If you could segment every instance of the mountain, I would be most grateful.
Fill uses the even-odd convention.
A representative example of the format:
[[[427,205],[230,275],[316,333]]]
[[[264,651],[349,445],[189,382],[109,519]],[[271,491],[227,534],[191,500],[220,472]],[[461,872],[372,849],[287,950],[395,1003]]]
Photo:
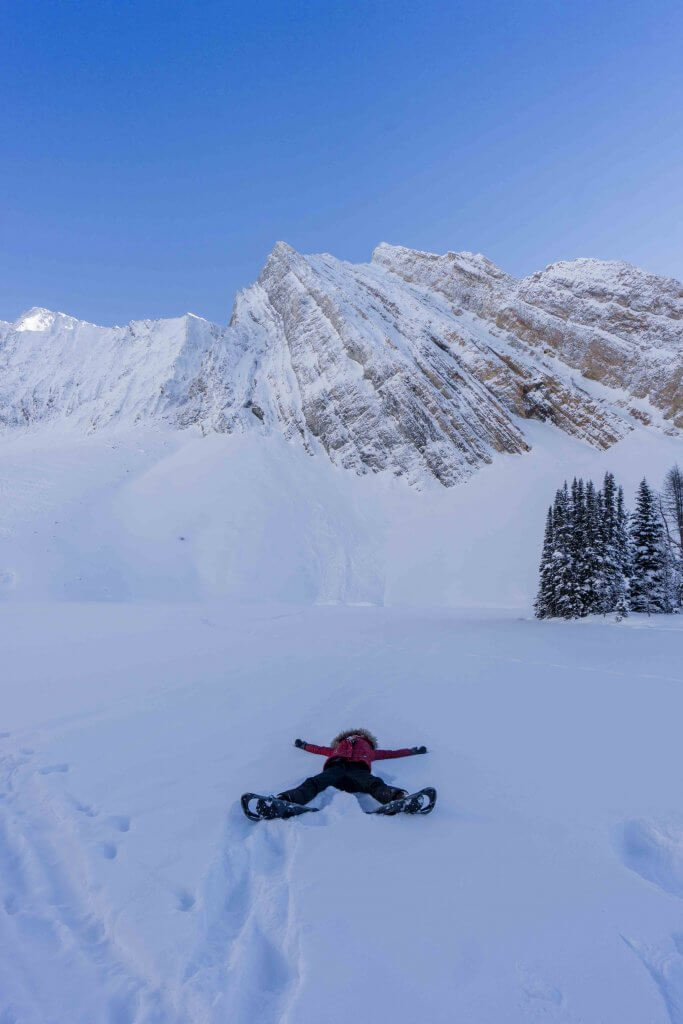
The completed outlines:
[[[419,487],[433,478],[448,487],[466,478],[500,453],[517,454],[530,450],[533,438],[524,421],[541,420],[601,450],[609,447],[642,423],[675,436],[683,426],[683,284],[621,263],[585,259],[557,263],[520,281],[508,276],[482,256],[468,253],[429,254],[382,243],[367,264],[354,265],[327,255],[304,256],[278,242],[254,285],[238,294],[228,328],[221,328],[193,315],[105,328],[35,307],[13,324],[0,323],[0,427],[5,431],[62,424],[81,433],[158,422],[174,428],[196,427],[203,433],[276,434],[357,473],[387,471]]]

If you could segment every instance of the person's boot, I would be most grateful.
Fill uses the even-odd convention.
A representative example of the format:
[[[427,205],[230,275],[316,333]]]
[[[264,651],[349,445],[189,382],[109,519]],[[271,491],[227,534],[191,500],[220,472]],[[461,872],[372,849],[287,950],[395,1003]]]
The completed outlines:
[[[296,799],[296,794],[297,793],[293,792],[286,791],[281,793],[276,794],[276,798],[292,803],[303,805],[303,801]]]
[[[382,790],[374,793],[375,798],[381,803],[385,804],[404,797],[408,795],[407,790],[386,785]]]
[[[390,800],[395,800],[403,798],[409,795],[407,790],[393,787],[393,795]]]

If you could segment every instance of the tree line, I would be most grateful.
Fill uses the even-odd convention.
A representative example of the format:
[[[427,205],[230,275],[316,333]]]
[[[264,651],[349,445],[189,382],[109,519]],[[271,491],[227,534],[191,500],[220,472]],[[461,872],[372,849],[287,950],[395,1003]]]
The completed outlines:
[[[562,617],[567,619],[614,612],[619,619],[630,612],[667,613],[675,611],[683,604],[683,471],[676,465],[667,472],[661,490],[656,493],[643,478],[638,488],[634,509],[630,512],[625,509],[623,488],[616,485],[613,474],[606,472],[601,489],[590,480],[575,479],[558,490],[547,514],[540,567],[540,583],[535,605],[536,616],[540,618]]]

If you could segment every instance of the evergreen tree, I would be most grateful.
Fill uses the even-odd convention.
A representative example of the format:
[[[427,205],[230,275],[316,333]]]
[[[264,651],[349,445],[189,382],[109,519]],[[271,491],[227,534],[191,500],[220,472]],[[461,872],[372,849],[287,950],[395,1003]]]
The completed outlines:
[[[605,613],[616,609],[619,589],[620,564],[617,540],[617,492],[614,476],[607,471],[604,478],[602,489],[600,493],[601,505],[601,536],[603,564],[602,568],[603,590],[601,597],[601,611]]]
[[[538,594],[535,603],[535,613],[537,618],[547,618],[556,615],[555,596],[555,568],[553,556],[554,548],[553,509],[551,505],[548,509],[540,566],[540,582]]]
[[[619,619],[628,615],[630,596],[630,580],[632,568],[631,548],[628,524],[628,517],[625,508],[623,487],[619,486],[617,493],[613,546],[614,552],[614,591],[613,606]]]
[[[660,498],[660,506],[664,531],[668,548],[668,570],[670,578],[671,604],[675,609],[683,604],[683,472],[676,464],[666,473]]]
[[[632,552],[632,568],[630,594],[630,606],[635,611],[651,613],[664,612],[670,607],[667,591],[667,573],[664,534],[658,507],[653,493],[644,478],[639,486],[636,501],[636,507],[632,517],[630,533]]]
[[[535,603],[536,616],[540,618],[556,617],[573,618],[595,613],[615,612],[619,621],[630,609],[650,613],[673,611],[683,602],[683,561],[679,545],[678,502],[683,496],[683,474],[675,467],[667,476],[662,495],[654,494],[644,479],[638,489],[635,512],[629,517],[625,507],[623,488],[617,486],[612,473],[606,473],[600,491],[592,483],[575,477],[569,489],[567,482],[556,493],[554,502],[547,512],[539,575],[539,588]]]
[[[587,547],[587,516],[584,480],[574,478],[571,489],[570,512],[570,547],[572,559],[573,592],[572,599],[572,617],[584,617],[588,612],[590,585],[589,579],[590,575]]]
[[[576,588],[574,578],[572,523],[572,508],[566,480],[564,487],[557,492],[553,508],[553,562],[555,569],[554,593],[555,597],[555,614],[567,618],[577,617]]]
[[[584,547],[582,557],[582,565],[584,577],[583,588],[583,596],[584,614],[603,612],[606,608],[606,593],[604,545],[604,512],[602,495],[596,492],[593,482],[589,479],[585,488],[585,508]]]

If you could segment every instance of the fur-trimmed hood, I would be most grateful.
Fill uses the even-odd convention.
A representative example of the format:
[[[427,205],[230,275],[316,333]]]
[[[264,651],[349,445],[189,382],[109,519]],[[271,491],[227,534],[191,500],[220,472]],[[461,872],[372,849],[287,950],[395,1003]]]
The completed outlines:
[[[375,749],[377,749],[377,739],[372,733],[365,729],[360,728],[358,729],[349,729],[339,733],[331,742],[331,747],[334,748],[345,739],[351,736],[355,735],[363,737]]]

